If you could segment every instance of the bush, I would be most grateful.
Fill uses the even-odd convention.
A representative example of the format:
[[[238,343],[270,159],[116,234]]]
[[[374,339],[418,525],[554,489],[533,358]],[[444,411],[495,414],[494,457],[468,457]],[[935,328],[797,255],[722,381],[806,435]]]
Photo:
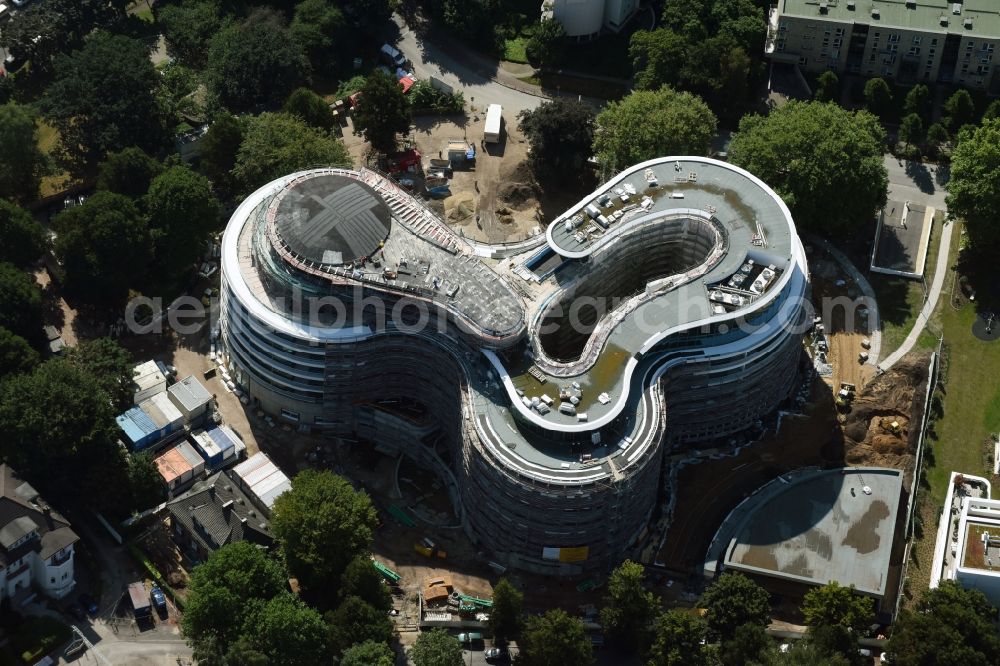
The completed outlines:
[[[416,114],[425,113],[435,113],[444,115],[461,113],[464,109],[464,97],[461,92],[453,93],[445,93],[435,88],[427,81],[419,81],[414,84],[409,93],[409,100],[412,112]]]

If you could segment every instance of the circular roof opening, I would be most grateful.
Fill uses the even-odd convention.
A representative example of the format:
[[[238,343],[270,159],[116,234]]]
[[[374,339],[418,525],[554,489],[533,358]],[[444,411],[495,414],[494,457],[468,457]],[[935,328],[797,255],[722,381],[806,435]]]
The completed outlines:
[[[343,265],[373,254],[388,236],[391,228],[391,213],[384,201],[370,186],[352,178],[331,174],[319,174],[292,183],[278,195],[270,207],[277,233],[293,252],[301,258],[318,264]]]

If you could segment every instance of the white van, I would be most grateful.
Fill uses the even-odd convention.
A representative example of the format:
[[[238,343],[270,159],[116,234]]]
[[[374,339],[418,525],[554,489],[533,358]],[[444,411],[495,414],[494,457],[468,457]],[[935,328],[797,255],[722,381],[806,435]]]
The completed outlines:
[[[386,63],[398,67],[404,67],[407,63],[406,58],[402,55],[400,51],[389,44],[386,43],[382,45],[380,52],[381,56]]]
[[[11,19],[11,15],[8,5],[0,3],[0,22],[1,22]]]

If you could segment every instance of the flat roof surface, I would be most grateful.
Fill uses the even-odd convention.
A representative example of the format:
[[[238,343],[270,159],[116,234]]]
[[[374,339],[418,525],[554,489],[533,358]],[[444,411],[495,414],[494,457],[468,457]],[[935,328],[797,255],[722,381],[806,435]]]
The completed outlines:
[[[270,205],[268,215],[273,217],[276,231],[293,252],[303,258],[318,264],[337,265],[346,264],[377,251],[380,243],[389,235],[391,224],[390,210],[379,195],[369,186],[357,180],[329,173],[319,173],[293,181]]]
[[[925,235],[927,206],[898,201],[889,201],[886,205],[877,240],[873,262],[873,267],[914,274],[922,271],[924,265],[921,260],[922,240],[925,244],[930,235]],[[933,216],[928,222],[933,224]]]
[[[921,31],[960,34],[971,38],[993,36],[1000,36],[1000,5],[994,0],[966,0],[959,2],[952,0],[916,0],[914,8],[907,7],[905,0],[855,0],[853,9],[849,9],[847,0],[825,0],[826,14],[820,14],[820,0],[782,0],[780,7],[783,14],[826,20],[865,24],[872,26],[895,27]],[[953,14],[952,10],[954,4],[961,4],[961,14]],[[963,21],[968,18],[972,19],[972,28],[966,28]],[[948,18],[948,26],[941,26],[941,16]],[[872,9],[878,9],[879,15],[877,19],[872,16]]]
[[[853,585],[857,590],[878,596],[885,594],[902,484],[902,471],[885,468],[842,468],[833,470],[812,470],[775,479],[752,496],[726,552],[725,567],[750,573],[820,585],[835,581],[843,585]]]

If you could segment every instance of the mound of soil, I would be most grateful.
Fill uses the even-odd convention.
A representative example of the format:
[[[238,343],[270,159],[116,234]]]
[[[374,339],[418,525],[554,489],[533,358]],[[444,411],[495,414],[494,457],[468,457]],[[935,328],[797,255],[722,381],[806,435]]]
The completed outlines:
[[[498,198],[508,206],[516,210],[524,210],[533,206],[536,204],[536,196],[533,187],[523,182],[507,182],[500,186],[498,190]]]
[[[456,196],[448,198],[445,202],[446,218],[449,223],[460,224],[468,221],[473,217],[475,209],[475,203],[471,196]]]

